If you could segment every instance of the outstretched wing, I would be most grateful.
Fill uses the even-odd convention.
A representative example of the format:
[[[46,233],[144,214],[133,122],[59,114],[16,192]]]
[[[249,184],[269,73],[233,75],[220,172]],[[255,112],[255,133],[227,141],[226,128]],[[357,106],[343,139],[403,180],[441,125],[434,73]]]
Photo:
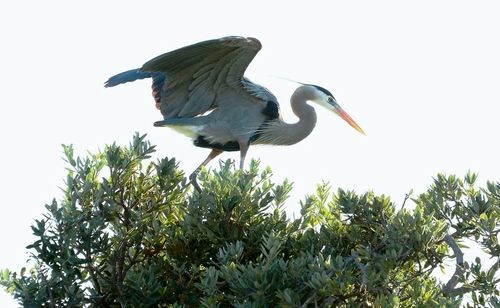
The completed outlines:
[[[244,73],[249,64],[261,48],[260,42],[256,38],[227,37],[219,39],[205,41],[169,52],[159,56],[145,63],[140,70],[147,72],[160,72],[164,74],[165,78],[161,89],[160,108],[164,118],[187,117],[197,116],[217,107],[217,97],[223,95],[223,91],[228,88],[238,91],[242,91],[248,94],[264,100],[262,96],[268,96],[271,100],[275,97],[267,91],[258,95],[248,91],[249,86],[247,80],[243,78]]]

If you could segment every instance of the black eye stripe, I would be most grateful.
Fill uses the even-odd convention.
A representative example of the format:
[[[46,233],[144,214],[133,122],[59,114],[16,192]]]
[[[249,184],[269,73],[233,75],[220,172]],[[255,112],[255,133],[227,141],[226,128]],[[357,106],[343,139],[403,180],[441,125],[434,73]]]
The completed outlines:
[[[332,93],[329,92],[329,91],[322,87],[315,85],[311,85],[313,86],[318,89],[318,90],[322,92],[328,96],[333,96]]]
[[[326,95],[331,97],[334,98],[333,94],[326,89],[322,87],[315,85],[309,84],[309,86],[313,86],[314,87],[318,90],[322,92]]]

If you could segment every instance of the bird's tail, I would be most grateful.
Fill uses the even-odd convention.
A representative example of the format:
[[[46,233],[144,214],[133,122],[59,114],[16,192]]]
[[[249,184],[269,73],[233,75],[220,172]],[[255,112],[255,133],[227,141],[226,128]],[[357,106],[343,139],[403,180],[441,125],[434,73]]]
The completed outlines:
[[[119,84],[130,82],[141,79],[149,78],[153,77],[154,73],[148,72],[143,71],[139,69],[135,69],[123,72],[111,77],[105,82],[104,86],[107,87],[113,87]]]

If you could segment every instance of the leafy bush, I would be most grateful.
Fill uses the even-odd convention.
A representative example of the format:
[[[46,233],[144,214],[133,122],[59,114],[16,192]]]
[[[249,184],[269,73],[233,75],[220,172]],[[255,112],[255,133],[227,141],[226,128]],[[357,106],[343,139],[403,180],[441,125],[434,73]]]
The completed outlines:
[[[284,206],[292,185],[286,181],[278,185],[271,182],[269,169],[261,170],[254,160],[246,171],[235,170],[233,162],[222,163],[216,171],[200,173],[199,180],[204,189],[199,193],[191,189],[175,160],[166,158],[153,162],[147,160],[154,149],[143,137],[136,135],[129,147],[109,146],[102,152],[83,158],[75,157],[71,146],[64,147],[68,168],[64,198],[46,205],[46,214],[31,226],[36,239],[29,247],[35,266],[19,273],[3,270],[0,282],[23,306],[30,307],[94,306],[99,307],[158,307],[205,306],[268,307],[369,306],[412,307],[459,306],[467,293],[471,304],[499,306],[498,271],[500,263],[499,225],[500,183],[490,183],[482,190],[474,186],[476,176],[468,173],[463,180],[452,176],[438,175],[430,189],[414,199],[415,209],[399,208],[385,196],[376,196],[370,192],[360,195],[340,189],[334,193],[328,184],[320,183],[315,194],[308,196],[302,204],[301,217],[293,220],[286,217]],[[465,239],[476,241],[493,260],[493,265],[487,268],[478,258],[471,264],[464,261],[461,245]],[[450,260],[454,263],[453,276],[444,284],[436,280],[434,272]]]

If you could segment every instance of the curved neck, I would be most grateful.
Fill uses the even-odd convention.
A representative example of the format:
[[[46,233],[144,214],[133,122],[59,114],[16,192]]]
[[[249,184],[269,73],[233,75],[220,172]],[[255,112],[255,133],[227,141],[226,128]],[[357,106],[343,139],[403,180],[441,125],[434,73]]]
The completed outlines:
[[[290,99],[291,107],[293,112],[299,119],[298,123],[288,124],[290,132],[296,139],[291,144],[297,143],[305,138],[311,133],[314,128],[316,124],[317,118],[315,110],[313,107],[307,104],[307,101],[313,98],[310,92],[307,87],[302,86],[295,90]]]
[[[295,123],[287,123],[280,119],[277,120],[272,123],[269,123],[268,127],[264,130],[260,139],[258,142],[260,143],[280,145],[291,145],[299,142],[308,136],[313,130],[315,126],[317,118],[316,113],[313,107],[307,104],[307,101],[313,99],[310,89],[306,86],[301,86],[294,92],[290,99],[291,107],[293,112],[299,119],[299,121]]]

